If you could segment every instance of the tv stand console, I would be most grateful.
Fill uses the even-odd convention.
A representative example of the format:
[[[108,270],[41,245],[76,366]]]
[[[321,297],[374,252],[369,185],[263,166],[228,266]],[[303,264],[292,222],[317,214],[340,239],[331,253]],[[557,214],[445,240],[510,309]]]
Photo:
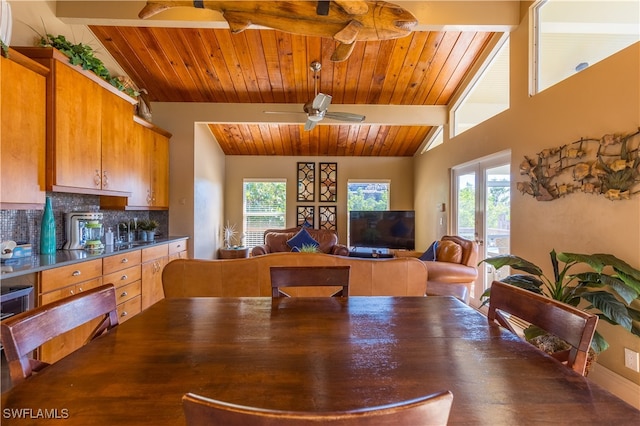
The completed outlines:
[[[394,254],[390,252],[386,249],[380,249],[378,250],[374,249],[372,250],[361,251],[357,250],[353,250],[349,252],[349,257],[362,258],[393,258]]]

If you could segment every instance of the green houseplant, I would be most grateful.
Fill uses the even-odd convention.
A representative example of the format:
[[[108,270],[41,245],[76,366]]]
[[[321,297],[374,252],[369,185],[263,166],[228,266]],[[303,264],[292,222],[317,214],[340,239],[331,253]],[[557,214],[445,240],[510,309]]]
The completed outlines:
[[[640,311],[631,307],[631,303],[640,297],[640,271],[611,254],[593,254],[557,253],[552,249],[550,256],[553,272],[553,277],[546,277],[540,267],[518,256],[512,255],[502,255],[481,260],[497,269],[507,266],[527,274],[515,274],[505,277],[502,281],[577,307],[582,300],[588,303],[583,309],[587,311],[594,311],[601,319],[611,324],[620,326],[640,337],[640,328],[634,322],[640,321]],[[597,354],[607,349],[609,345],[603,337],[596,330],[591,347]],[[529,327],[524,333],[528,341],[543,333],[537,327]],[[578,265],[587,266],[592,270],[586,272],[570,273]],[[483,293],[483,305],[489,302],[490,288]]]
[[[115,77],[111,76],[108,70],[102,61],[94,55],[94,50],[89,46],[81,43],[75,44],[69,41],[62,35],[55,36],[47,33],[45,36],[41,36],[39,41],[38,46],[43,47],[53,47],[68,57],[71,64],[80,66],[85,70],[89,70],[115,87],[119,90],[123,91],[134,98],[140,95],[137,91],[126,87]]]

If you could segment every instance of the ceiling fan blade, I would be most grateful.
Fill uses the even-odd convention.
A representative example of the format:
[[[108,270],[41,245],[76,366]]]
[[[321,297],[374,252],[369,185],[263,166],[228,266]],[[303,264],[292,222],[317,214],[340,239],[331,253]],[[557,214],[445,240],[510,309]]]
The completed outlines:
[[[307,120],[305,123],[304,128],[305,131],[309,131],[313,129],[317,125],[318,121],[311,120]]]
[[[299,111],[272,111],[264,110],[263,113],[268,114],[306,114],[305,112]]]
[[[354,122],[360,122],[364,121],[366,117],[363,115],[351,113],[343,112],[325,112],[325,118],[328,118],[341,121]]]
[[[313,100],[312,105],[313,109],[315,109],[321,111],[325,111],[329,106],[331,102],[332,98],[330,95],[327,95],[319,92]]]

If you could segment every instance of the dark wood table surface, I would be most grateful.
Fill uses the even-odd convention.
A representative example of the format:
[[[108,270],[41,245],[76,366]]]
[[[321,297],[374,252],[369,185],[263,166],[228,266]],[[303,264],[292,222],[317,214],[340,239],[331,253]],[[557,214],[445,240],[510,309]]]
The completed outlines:
[[[28,419],[32,424],[99,425],[184,425],[181,398],[184,393],[192,392],[235,403],[276,409],[329,411],[345,410],[396,402],[448,388],[455,395],[449,424],[482,425],[558,424],[603,425],[640,424],[640,411],[494,325],[489,325],[485,317],[452,297],[402,298],[378,297],[353,297],[349,298],[212,298],[166,299],[20,385],[2,395],[2,424],[26,424],[14,418],[20,413],[29,417],[58,415],[66,420]]]

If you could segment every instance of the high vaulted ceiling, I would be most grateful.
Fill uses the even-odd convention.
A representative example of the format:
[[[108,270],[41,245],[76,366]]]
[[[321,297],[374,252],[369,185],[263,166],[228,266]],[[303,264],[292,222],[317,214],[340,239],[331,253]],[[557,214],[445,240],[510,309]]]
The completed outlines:
[[[421,24],[409,36],[394,40],[358,42],[351,56],[344,62],[330,62],[336,43],[331,39],[291,34],[275,30],[251,28],[233,35],[222,18],[210,16],[162,21],[164,12],[154,20],[142,21],[131,18],[131,11],[140,10],[145,2],[126,2],[128,9],[101,15],[97,7],[89,11],[77,7],[77,3],[103,3],[99,2],[59,2],[58,15],[76,23],[85,22],[103,45],[138,87],[145,88],[153,102],[197,102],[216,103],[228,111],[237,111],[231,120],[223,111],[219,121],[209,123],[209,128],[227,155],[252,155],[411,156],[416,153],[434,125],[444,124],[447,118],[446,109],[498,29],[506,30],[517,23],[512,10],[497,15],[502,22],[487,22],[478,16],[478,24],[471,24],[470,11],[465,9],[463,19],[454,13],[464,7],[492,4],[497,9],[502,2],[397,2],[417,16]],[[359,113],[368,116],[363,123],[346,123],[325,119],[311,131],[304,131],[303,104],[314,98],[314,78],[309,66],[312,61],[320,61],[323,67],[318,76],[318,91],[334,97],[328,110]],[[440,23],[425,23],[429,10]],[[447,12],[441,3],[449,3],[450,25],[445,22]],[[270,114],[263,111],[289,112],[289,114]],[[461,24],[459,18],[470,22]]]

